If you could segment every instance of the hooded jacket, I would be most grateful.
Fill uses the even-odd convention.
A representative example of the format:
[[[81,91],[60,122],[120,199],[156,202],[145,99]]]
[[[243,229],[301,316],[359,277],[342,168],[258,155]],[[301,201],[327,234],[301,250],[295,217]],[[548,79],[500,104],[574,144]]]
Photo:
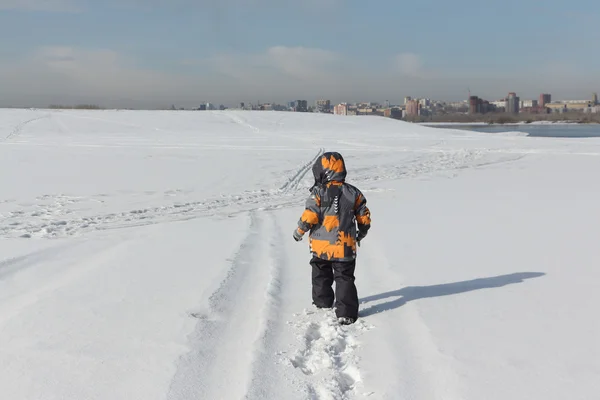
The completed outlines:
[[[298,223],[298,232],[302,235],[309,231],[310,250],[313,255],[324,260],[337,261],[349,261],[356,258],[357,230],[361,237],[366,236],[371,224],[370,210],[366,207],[366,199],[359,189],[345,182],[347,172],[343,157],[338,152],[326,152],[315,163],[312,169],[315,181],[310,190],[311,194],[306,203],[305,209]]]

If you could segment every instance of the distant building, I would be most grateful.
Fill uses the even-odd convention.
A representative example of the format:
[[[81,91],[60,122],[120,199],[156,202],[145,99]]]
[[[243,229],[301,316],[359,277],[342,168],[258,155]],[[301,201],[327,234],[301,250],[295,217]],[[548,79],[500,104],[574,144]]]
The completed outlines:
[[[519,109],[520,101],[519,97],[514,92],[510,92],[506,101],[506,112],[511,113],[519,113]]]
[[[383,113],[384,116],[390,118],[398,119],[402,119],[403,115],[403,113],[401,109],[397,107],[393,107],[391,108],[386,108]]]
[[[206,109],[206,104],[201,104],[198,109],[198,110],[203,111],[207,110]]]
[[[404,105],[407,105],[412,99],[412,97],[410,96],[408,96],[404,98]]]
[[[240,103],[240,108],[243,109],[245,109],[245,103],[243,102]]]
[[[600,106],[593,106],[586,110],[589,110],[585,112],[587,112],[597,114],[595,113],[600,113]]]
[[[478,96],[470,96],[469,99],[469,113],[472,114],[476,114],[480,111],[478,111],[479,104],[479,100]]]
[[[545,107],[548,108],[554,112],[566,112],[570,111],[589,112],[588,109],[593,107],[592,101],[588,100],[581,100],[579,101],[568,101],[546,104]]]
[[[594,106],[598,105],[599,104],[598,101],[598,97],[597,93],[593,93],[592,96],[592,102]]]
[[[215,110],[215,108],[214,104],[210,103],[206,103],[206,110]]]
[[[296,106],[296,102],[294,101],[290,101],[292,102],[288,102],[288,107],[290,110],[294,110]]]
[[[308,112],[308,104],[306,100],[296,100],[295,103],[294,111],[299,112]]]
[[[406,115],[409,116],[418,116],[419,114],[420,109],[420,105],[418,101],[414,100],[409,100],[407,104],[406,105]]]
[[[325,113],[329,113],[331,110],[331,104],[330,100],[317,100],[316,103],[316,112]]]
[[[538,105],[541,107],[543,107],[547,104],[551,103],[551,95],[549,94],[540,94]]]
[[[348,115],[349,108],[347,103],[342,103],[335,106],[334,107],[334,114],[337,115]]]
[[[530,108],[537,107],[538,105],[538,100],[524,100],[520,102],[520,108]]]
[[[496,106],[488,101],[482,99],[477,96],[470,96],[469,101],[469,114],[482,114],[490,112],[496,111]]]
[[[502,100],[493,101],[489,103],[494,106],[497,110],[501,109],[505,110],[506,106],[506,99],[500,99]]]

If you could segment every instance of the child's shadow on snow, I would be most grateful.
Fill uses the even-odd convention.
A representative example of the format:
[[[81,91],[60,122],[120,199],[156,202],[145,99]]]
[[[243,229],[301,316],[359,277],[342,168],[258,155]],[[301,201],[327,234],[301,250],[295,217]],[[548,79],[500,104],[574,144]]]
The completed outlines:
[[[506,285],[520,283],[527,279],[540,277],[545,275],[545,273],[533,272],[523,272],[493,277],[477,279],[466,281],[428,286],[411,286],[396,290],[362,298],[359,302],[362,304],[393,297],[397,299],[374,305],[360,310],[359,317],[366,317],[378,313],[401,307],[411,301],[426,298],[446,296],[477,290],[484,289],[501,287]]]

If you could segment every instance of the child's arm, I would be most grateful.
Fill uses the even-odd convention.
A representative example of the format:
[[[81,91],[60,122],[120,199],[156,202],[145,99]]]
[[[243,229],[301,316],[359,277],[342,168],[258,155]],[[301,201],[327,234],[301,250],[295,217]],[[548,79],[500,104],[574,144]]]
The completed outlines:
[[[319,220],[320,198],[319,194],[315,190],[307,200],[306,203],[305,209],[303,213],[298,222],[298,227],[294,233],[294,237],[296,241],[301,240],[303,235],[311,229],[314,225],[318,224]]]
[[[369,208],[367,206],[367,201],[363,194],[359,191],[356,199],[355,206],[355,215],[357,222],[358,228],[358,232],[357,241],[360,242],[366,235],[371,226],[371,216]]]

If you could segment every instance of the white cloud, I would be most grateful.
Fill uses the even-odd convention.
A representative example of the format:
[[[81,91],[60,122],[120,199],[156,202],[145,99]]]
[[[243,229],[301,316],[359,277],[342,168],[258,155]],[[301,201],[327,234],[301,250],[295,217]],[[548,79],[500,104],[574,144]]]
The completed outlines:
[[[292,47],[277,46],[269,48],[266,54],[267,61],[282,72],[291,78],[307,81],[317,79],[330,79],[335,70],[340,67],[341,57],[337,54],[333,52],[325,50],[301,47]]]
[[[319,98],[328,98],[334,101],[346,101],[398,99],[407,94],[417,96],[428,95],[422,81],[399,75],[396,69],[381,63],[360,61],[329,50],[315,48],[275,46],[258,53],[244,54],[221,54],[206,59],[182,61],[179,65],[173,65],[171,72],[163,72],[141,67],[129,58],[110,50],[90,50],[58,46],[40,48],[26,58],[0,69],[0,85],[3,89],[0,100],[5,105],[17,104],[42,106],[52,103],[70,103],[77,102],[94,103],[106,106],[153,107],[173,104],[191,106],[206,101],[233,105],[240,101],[267,101],[282,102],[302,98],[310,101]],[[405,72],[416,73],[415,64],[403,63]]]
[[[200,65],[208,62],[218,73],[240,80],[271,78],[308,82],[308,83],[318,81],[323,83],[335,75],[335,70],[341,66],[342,57],[336,53],[320,49],[301,47],[294,47],[276,46],[268,48],[264,53],[242,55],[228,54],[223,54],[215,56],[206,61],[200,61]]]
[[[196,85],[174,74],[169,74],[140,68],[127,58],[111,50],[88,50],[69,47],[42,47],[23,59],[10,63],[3,63],[0,67],[0,86],[4,89],[0,99],[4,105],[25,105],[46,106],[50,104],[81,102],[107,105],[130,106],[163,105],[174,97],[188,93]]]
[[[552,92],[554,97],[580,97],[589,91],[589,76],[574,66],[548,62],[547,67],[513,76],[509,73],[492,75],[487,71],[438,71],[425,68],[420,55],[405,53],[386,60],[361,60],[328,50],[315,48],[275,46],[258,53],[242,54],[221,54],[205,59],[176,62],[163,71],[154,70],[110,49],[84,49],[65,46],[41,47],[20,60],[0,60],[0,105],[46,106],[52,104],[93,103],[108,107],[126,107],[195,106],[206,101],[233,105],[241,101],[283,102],[303,98],[311,101],[317,98],[327,98],[333,101],[398,100],[407,95],[451,100],[467,98],[467,87],[475,94],[491,100],[504,96],[509,91],[516,91],[523,98],[535,98],[542,92]]]
[[[394,61],[395,66],[400,74],[406,77],[419,78],[423,78],[427,76],[428,72],[424,68],[422,59],[420,55],[412,53],[402,53],[395,56]]]
[[[221,93],[229,93],[237,99],[254,99],[258,98],[282,101],[300,97],[311,98],[315,96],[319,97],[338,92],[347,84],[346,79],[354,70],[344,65],[347,61],[344,57],[337,53],[321,49],[297,47],[274,46],[260,53],[244,54],[221,54],[205,60],[192,61],[188,60],[183,63],[189,66],[196,66],[196,70],[204,73],[213,75],[213,80],[220,83]]]

